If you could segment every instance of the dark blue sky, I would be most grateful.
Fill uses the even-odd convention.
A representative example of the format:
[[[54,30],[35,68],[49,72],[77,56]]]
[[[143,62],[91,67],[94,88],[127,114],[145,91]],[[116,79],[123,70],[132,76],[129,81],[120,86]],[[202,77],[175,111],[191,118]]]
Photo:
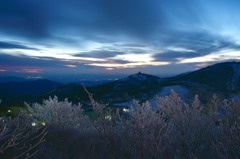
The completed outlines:
[[[240,0],[0,0],[0,75],[10,75],[31,74],[39,76],[49,75],[88,74],[131,74],[140,71],[151,74],[161,75],[168,74],[176,74],[198,69],[217,62],[239,60],[240,58],[240,23],[239,19],[240,11]]]

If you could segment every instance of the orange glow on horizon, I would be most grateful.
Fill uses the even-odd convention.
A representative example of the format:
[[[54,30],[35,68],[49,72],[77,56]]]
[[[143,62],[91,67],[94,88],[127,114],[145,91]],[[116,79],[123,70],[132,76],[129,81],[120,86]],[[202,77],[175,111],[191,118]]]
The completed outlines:
[[[42,71],[41,67],[35,66],[31,66],[15,65],[0,65],[0,72],[9,72],[24,73],[42,73]]]
[[[78,67],[75,65],[65,65],[63,66],[70,67]]]
[[[31,69],[27,70],[26,69],[22,70],[15,70],[12,72],[23,73],[43,73],[41,71],[37,70],[29,70]]]

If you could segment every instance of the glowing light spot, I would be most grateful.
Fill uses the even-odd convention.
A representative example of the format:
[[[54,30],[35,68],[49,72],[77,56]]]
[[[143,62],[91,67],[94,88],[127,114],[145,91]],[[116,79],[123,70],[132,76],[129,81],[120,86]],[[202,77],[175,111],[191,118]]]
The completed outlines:
[[[6,111],[9,113],[12,111],[10,110]]]
[[[8,70],[1,69],[0,72],[6,72]]]
[[[129,109],[125,108],[123,108],[124,113],[125,112],[129,112]]]
[[[35,122],[32,122],[31,124],[34,128],[37,124]]]
[[[105,116],[105,119],[110,120],[112,119],[111,116],[107,115],[109,116]]]

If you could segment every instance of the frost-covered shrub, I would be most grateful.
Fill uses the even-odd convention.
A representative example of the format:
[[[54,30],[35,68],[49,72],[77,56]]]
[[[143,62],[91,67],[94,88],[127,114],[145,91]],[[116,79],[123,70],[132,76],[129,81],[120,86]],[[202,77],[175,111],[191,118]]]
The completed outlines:
[[[219,155],[219,158],[239,158],[240,154],[240,103],[232,99],[233,100],[224,100],[222,106],[223,112],[224,114],[219,125],[219,130],[221,135],[219,139],[214,142],[214,145],[218,155]]]
[[[197,96],[195,98],[191,105],[184,103],[178,95],[173,90],[170,95],[165,97],[157,97],[156,103],[158,108],[154,108],[148,103],[139,104],[135,99],[133,102],[136,108],[134,111],[133,107],[126,118],[120,115],[118,111],[114,112],[105,105],[95,102],[91,94],[89,92],[89,97],[95,112],[99,117],[92,123],[99,133],[100,137],[104,140],[107,146],[116,157],[123,158],[191,158],[198,157],[202,158],[209,157],[216,154],[214,152],[213,142],[219,135],[217,128],[216,122],[218,114],[218,105],[213,102],[216,106],[211,113],[206,114]],[[112,118],[106,118],[106,113],[102,113],[108,111],[107,116]]]
[[[54,124],[57,125],[64,127],[83,127],[87,126],[87,121],[86,117],[82,115],[83,110],[81,108],[81,104],[75,105],[74,105],[66,99],[63,101],[58,101],[58,99],[55,95],[54,98],[49,97],[49,100],[43,100],[43,104],[34,103],[31,107],[29,104],[25,103],[31,115],[38,120],[40,120],[48,125]]]
[[[106,145],[99,137],[97,132],[93,131],[89,131],[85,133],[82,132],[81,129],[71,128],[72,127],[65,128],[54,125],[47,126],[48,135],[47,133],[46,137],[46,141],[42,144],[39,147],[39,153],[36,153],[38,154],[34,156],[34,158],[39,159],[106,159],[111,158],[112,154],[111,154],[106,146]]]
[[[47,133],[45,127],[41,125],[38,125],[32,126],[32,122],[33,120],[24,113],[22,112],[21,111],[15,119],[9,119],[3,116],[0,120],[0,158],[15,158],[29,158],[35,155],[38,151],[37,146],[41,143],[45,141],[45,137]]]
[[[212,120],[218,120],[219,117],[222,109],[222,105],[223,101],[219,99],[216,95],[217,94],[214,94],[211,100],[204,105],[203,110],[203,112],[209,117],[214,119]]]
[[[235,124],[240,122],[240,103],[237,101],[233,99],[229,100],[225,100],[224,99],[222,108],[224,111],[224,118],[223,118],[227,125],[230,127]]]
[[[158,107],[157,108],[168,122],[169,125],[173,125],[172,136],[171,136],[174,140],[174,145],[172,145],[176,151],[176,157],[185,158],[191,158],[194,156],[198,156],[209,150],[211,145],[212,140],[214,139],[216,135],[215,133],[217,128],[212,114],[209,116],[205,114],[203,110],[203,106],[201,105],[197,95],[196,95],[194,100],[191,105],[187,104],[172,90],[170,95],[165,97],[158,97],[156,102]]]
[[[221,158],[225,159],[232,158],[239,158],[240,154],[240,126],[239,122],[234,123],[236,124],[231,125],[233,126],[227,128],[225,127],[221,128],[221,138],[215,141],[214,144],[218,157]]]
[[[135,100],[133,100],[134,105],[136,106],[137,110],[131,109],[129,114],[129,118],[122,123],[123,129],[124,127],[123,135],[130,149],[131,149],[132,157],[137,156],[137,158],[165,158],[168,154],[168,147],[172,141],[170,135],[172,130],[172,126],[167,124],[165,120],[162,115],[158,111],[158,110],[151,107],[150,103],[147,102],[142,104]]]
[[[127,117],[120,116],[119,110],[113,111],[105,105],[100,104],[93,99],[92,95],[88,92],[89,96],[94,112],[98,115],[97,119],[93,121],[93,125],[98,132],[100,137],[106,144],[109,150],[114,154],[115,158],[140,158],[138,159],[147,158],[157,158],[166,157],[167,152],[167,148],[172,139],[169,136],[171,129],[167,124],[160,113],[155,109],[152,108],[149,103],[140,104],[135,100],[134,100],[137,110],[131,109]],[[102,113],[106,111],[108,113]]]
[[[211,101],[205,104],[201,104],[197,95],[192,103],[186,104],[173,90],[169,96],[161,97],[156,98],[157,107],[152,107],[148,102],[140,104],[137,100],[132,100],[135,106],[123,115],[121,110],[117,109],[113,109],[107,105],[96,102],[91,94],[85,89],[89,96],[94,113],[90,120],[87,115],[83,119],[81,105],[73,105],[66,100],[61,102],[55,97],[48,100],[44,100],[42,104],[33,104],[33,106],[27,106],[32,116],[45,122],[50,133],[47,139],[45,146],[41,147],[40,159],[43,155],[50,158],[120,158],[126,158],[130,159],[134,158],[145,159],[152,158],[156,159],[161,158],[220,158],[238,158],[240,154],[240,104],[233,100],[227,101],[221,101],[214,95]],[[62,127],[57,126],[62,124]]]

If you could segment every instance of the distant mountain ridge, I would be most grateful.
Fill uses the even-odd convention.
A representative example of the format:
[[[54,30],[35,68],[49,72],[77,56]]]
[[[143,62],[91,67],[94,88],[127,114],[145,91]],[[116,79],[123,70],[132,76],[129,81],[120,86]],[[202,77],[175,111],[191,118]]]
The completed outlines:
[[[216,90],[224,92],[225,95],[228,96],[232,93],[240,93],[240,62],[227,62],[223,63],[220,63],[210,66],[201,69],[182,76],[178,78],[177,78],[173,80],[181,81],[196,82],[194,83],[204,84],[209,86]]]
[[[117,103],[125,102],[133,99],[137,99],[141,101],[151,100],[154,96],[166,88],[171,88],[169,87],[178,88],[175,86],[180,86],[188,90],[185,98],[191,100],[192,100],[195,94],[199,94],[199,97],[204,101],[209,100],[214,93],[223,98],[226,98],[238,96],[240,97],[240,62],[226,62],[224,63],[220,63],[200,69],[195,71],[182,74],[172,77],[164,78],[160,78],[156,76],[145,74],[140,72],[136,74],[127,77],[107,83],[91,87],[87,87],[89,92],[93,93],[95,99],[100,102],[112,104]],[[60,100],[67,98],[71,101],[76,103],[77,102],[87,103],[89,99],[81,84],[73,84],[61,85],[48,85],[46,91],[42,90],[37,92],[31,92],[31,90],[26,91],[32,95],[28,98],[24,98],[24,100],[32,102],[40,102],[44,99],[46,99],[50,96],[58,96]],[[1,93],[2,88],[0,84],[0,97],[2,92]],[[12,88],[17,87],[12,84]],[[34,90],[37,90],[36,86]],[[15,91],[12,89],[8,89],[10,90]],[[17,94],[21,92],[17,92]]]
[[[97,86],[97,89],[104,90],[105,90],[103,97],[104,98],[108,98],[106,97],[114,98],[111,100],[123,100],[120,98],[131,98],[129,99],[138,98],[144,98],[143,96],[152,92],[157,92],[157,90],[155,90],[156,86],[159,84],[160,78],[156,76],[146,74],[139,72],[139,73],[132,75],[131,75],[126,78],[121,79],[102,85]],[[97,92],[97,96],[100,96],[99,92],[98,94]]]
[[[155,89],[159,82],[160,78],[155,76],[144,74],[140,72],[139,73],[132,75],[129,76],[125,78],[117,80],[104,84],[91,87],[87,87],[87,88],[90,92],[94,94],[94,98],[99,101],[106,103],[111,102],[109,103],[115,102],[119,102],[136,98],[143,98],[148,94],[152,92],[158,92]],[[60,100],[67,98],[71,101],[75,102],[88,101],[88,97],[82,86],[78,84],[70,84],[62,86],[61,86],[55,89],[45,93],[41,94],[41,98],[40,99],[48,98],[50,96],[54,96],[54,95],[58,96]]]
[[[0,83],[14,82],[22,82],[26,80],[23,78],[21,78],[13,76],[3,76],[5,77],[0,77]]]
[[[179,75],[172,77],[164,78],[160,78],[156,76],[145,74],[140,72],[136,74],[111,82],[93,87],[87,88],[93,93],[95,98],[104,102],[122,102],[130,100],[135,98],[141,100],[147,100],[151,98],[163,89],[163,87],[180,85],[188,89],[189,93],[187,96],[188,99],[192,99],[195,94],[199,94],[199,95],[203,100],[208,100],[215,93],[224,98],[232,97],[232,94],[240,94],[240,62],[228,62],[224,63],[220,63],[198,70]],[[78,97],[82,97],[83,100],[87,100],[87,96],[81,86],[74,86],[75,94],[73,93],[71,97],[64,93],[65,97],[70,98],[74,101],[78,102]],[[55,91],[57,92],[46,93],[44,97],[55,95],[60,96],[60,98],[63,98],[62,93],[57,93],[61,90]],[[63,87],[66,89],[69,86],[67,85]],[[69,94],[71,92],[69,88],[68,90]],[[79,90],[77,93],[76,89]],[[60,92],[64,92],[63,90]]]
[[[3,104],[6,103],[11,103],[11,102],[16,100],[16,101],[22,98],[25,98],[25,96],[35,96],[41,93],[48,91],[61,85],[61,84],[56,82],[44,79],[37,79],[39,80],[34,80],[19,82],[12,82],[4,83],[0,84],[0,99],[2,99]]]

